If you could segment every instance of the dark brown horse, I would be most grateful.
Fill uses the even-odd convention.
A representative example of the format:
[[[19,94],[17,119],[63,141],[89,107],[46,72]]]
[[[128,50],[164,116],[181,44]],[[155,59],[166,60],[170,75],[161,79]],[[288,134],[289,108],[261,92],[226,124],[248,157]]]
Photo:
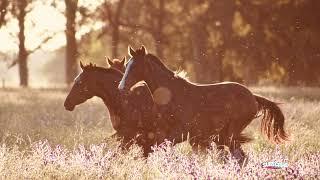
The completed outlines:
[[[162,99],[161,96],[156,96],[156,99],[153,99],[155,103],[153,105],[153,113],[157,113],[157,121],[160,121],[161,123],[157,122],[162,125],[160,126],[156,129],[157,132],[161,131],[161,133],[157,133],[157,142],[159,143],[164,142],[159,139],[163,140],[165,139],[173,141],[175,139],[168,135],[172,134],[175,130],[176,129],[168,128],[175,124],[173,117],[168,110],[169,109],[157,104],[161,104]],[[111,60],[107,57],[107,63],[111,69],[112,68],[119,70],[123,73],[124,73],[125,69],[125,64],[126,60],[125,56],[122,60],[116,59]],[[140,88],[146,88],[145,92],[146,91],[151,93],[149,88],[146,83],[140,82],[135,85],[139,85],[139,89],[132,88],[136,91],[139,91]],[[146,95],[149,96],[149,94]],[[138,93],[140,92],[135,92]]]
[[[241,133],[250,122],[260,114],[264,115],[261,124],[262,130],[270,139],[278,143],[287,138],[286,134],[284,130],[284,116],[277,104],[267,99],[257,95],[252,94],[245,86],[237,83],[227,82],[215,84],[203,84],[203,85],[191,83],[182,78],[178,77],[162,63],[160,59],[151,54],[147,54],[145,48],[142,47],[135,52],[131,47],[128,52],[131,57],[126,65],[125,73],[119,85],[119,90],[126,90],[139,81],[144,80],[148,85],[154,97],[155,102],[167,108],[177,121],[175,128],[177,133],[170,135],[176,138],[177,142],[181,141],[181,134],[185,134],[189,133],[190,141],[194,147],[208,148],[212,140],[216,142],[219,148],[223,149],[224,146],[228,146],[231,153],[241,164],[246,156],[241,148],[241,144],[251,139]]]
[[[80,104],[93,97],[94,96],[100,97],[108,108],[109,109],[112,125],[115,130],[117,135],[123,138],[123,144],[130,145],[131,140],[136,138],[137,144],[143,147],[145,157],[151,150],[151,146],[158,142],[162,142],[164,139],[164,132],[158,127],[165,127],[165,123],[162,121],[157,121],[158,116],[156,108],[154,105],[154,101],[148,88],[143,84],[135,87],[127,94],[120,93],[117,88],[118,84],[121,79],[123,74],[119,71],[113,68],[107,68],[97,67],[91,64],[86,66],[80,65],[82,71],[75,80],[74,84],[65,101],[64,105],[67,110],[72,111],[76,105]]]

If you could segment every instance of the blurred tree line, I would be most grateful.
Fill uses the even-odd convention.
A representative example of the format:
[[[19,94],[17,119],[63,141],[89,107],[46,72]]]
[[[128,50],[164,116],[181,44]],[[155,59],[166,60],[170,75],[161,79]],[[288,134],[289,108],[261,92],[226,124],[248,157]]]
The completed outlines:
[[[203,83],[207,83],[223,81],[236,81],[248,84],[265,83],[263,84],[305,85],[312,86],[319,85],[320,79],[320,22],[320,0],[226,0],[222,1],[212,0],[105,0],[94,11],[88,11],[86,7],[80,6],[78,0],[65,0],[66,33],[66,82],[70,84],[77,73],[77,61],[84,58],[100,63],[104,61],[104,55],[113,58],[121,58],[127,54],[127,46],[131,45],[136,48],[144,44],[150,52],[156,54],[173,70],[183,69],[187,71],[192,81]],[[103,23],[101,29],[92,31],[84,36],[78,41],[75,36],[80,27],[77,23],[82,22],[76,20],[78,16]],[[7,6],[11,1],[1,0],[0,28],[4,23]],[[17,0],[22,2],[28,0]]]
[[[111,57],[118,57],[118,50],[130,43],[136,47],[144,43],[150,50],[161,58],[173,69],[181,68],[187,70],[193,81],[207,83],[226,80],[242,82],[248,84],[259,83],[279,83],[289,85],[318,85],[320,80],[320,22],[320,1],[316,0],[230,0],[219,1],[215,0],[210,1],[200,0],[119,0],[115,2],[106,1],[100,8],[100,18],[105,24],[102,34],[111,37],[107,43],[112,50]],[[126,54],[123,49],[121,54]]]

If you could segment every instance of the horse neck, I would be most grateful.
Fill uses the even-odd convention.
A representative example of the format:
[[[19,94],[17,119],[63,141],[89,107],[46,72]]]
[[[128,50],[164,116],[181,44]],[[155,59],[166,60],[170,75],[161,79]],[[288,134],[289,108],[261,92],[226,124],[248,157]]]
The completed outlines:
[[[149,87],[152,92],[153,92],[160,87],[167,87],[174,83],[178,80],[177,78],[172,71],[165,67],[159,67],[161,66],[151,61],[149,65],[149,72],[147,75],[145,80]]]
[[[97,83],[97,87],[94,91],[96,96],[101,98],[108,107],[109,108],[111,108],[115,110],[120,109],[119,107],[121,106],[120,104],[121,94],[118,90],[117,88],[117,84],[120,82],[121,76],[118,77],[118,78],[115,76],[106,75],[105,73],[100,73],[98,74],[97,75],[98,78]]]

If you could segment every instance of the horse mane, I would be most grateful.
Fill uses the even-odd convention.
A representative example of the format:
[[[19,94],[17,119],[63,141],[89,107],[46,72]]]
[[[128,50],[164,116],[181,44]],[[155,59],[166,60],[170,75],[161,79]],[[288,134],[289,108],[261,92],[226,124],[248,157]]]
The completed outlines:
[[[147,52],[141,48],[139,50],[138,48],[135,52],[135,55],[138,56],[142,56],[149,55],[145,53]]]
[[[146,58],[156,64],[160,66],[161,68],[169,70],[169,68],[156,56],[152,54],[146,54]]]
[[[165,71],[170,72],[170,76],[171,75],[176,78],[188,81],[187,72],[183,70],[179,70],[175,71],[170,70],[158,57],[152,54],[148,54],[147,53],[146,58],[149,60],[153,63],[157,64],[161,69]]]
[[[185,70],[179,69],[175,71],[174,72],[175,76],[186,80],[189,81],[189,77],[187,72]]]

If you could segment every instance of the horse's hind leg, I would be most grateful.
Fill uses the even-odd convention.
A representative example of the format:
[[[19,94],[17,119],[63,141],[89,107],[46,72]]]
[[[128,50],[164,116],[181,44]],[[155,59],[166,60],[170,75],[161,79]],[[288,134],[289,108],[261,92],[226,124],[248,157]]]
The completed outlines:
[[[232,121],[238,123],[232,123],[229,125],[227,134],[228,140],[227,145],[232,156],[234,158],[238,161],[239,165],[241,166],[246,163],[247,157],[245,153],[241,147],[241,144],[245,143],[250,141],[251,139],[240,133],[245,129],[245,127],[253,120],[251,119],[250,119],[246,121]]]
[[[227,124],[219,133],[217,136],[213,137],[213,141],[216,143],[217,149],[220,155],[219,155],[222,161],[225,162],[227,161],[229,153],[228,152],[225,148],[226,147],[228,147],[228,137],[227,133],[228,133],[229,124]]]
[[[246,165],[247,161],[247,156],[243,150],[241,146],[241,143],[236,140],[234,140],[233,145],[229,147],[230,152],[232,157],[233,158],[237,161],[240,166]]]
[[[249,121],[231,121],[220,131],[218,136],[214,138],[214,140],[217,146],[217,149],[220,151],[222,160],[227,161],[229,154],[225,149],[225,147],[228,147],[231,155],[234,159],[236,159],[241,166],[245,162],[246,158],[246,156],[244,152],[241,147],[241,144],[249,140],[250,139],[241,134],[241,132],[251,121],[252,120]]]
[[[189,142],[192,147],[193,152],[200,153],[206,152],[207,148],[209,147],[208,143],[209,142],[200,137],[191,137],[189,140]]]

